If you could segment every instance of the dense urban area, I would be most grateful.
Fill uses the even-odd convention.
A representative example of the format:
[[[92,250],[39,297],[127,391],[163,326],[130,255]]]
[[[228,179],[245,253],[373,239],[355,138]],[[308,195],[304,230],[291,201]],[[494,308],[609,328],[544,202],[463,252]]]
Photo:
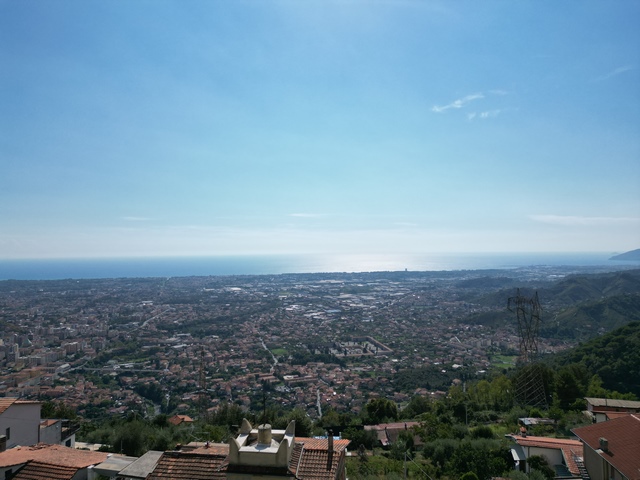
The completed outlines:
[[[242,418],[284,425],[293,418],[305,436],[324,435],[329,427],[346,438],[356,438],[349,449],[377,446],[362,425],[398,421],[410,421],[414,434],[401,445],[421,460],[412,475],[454,476],[445,464],[415,447],[438,437],[425,433],[425,414],[439,415],[433,405],[450,403],[449,431],[457,418],[465,429],[501,423],[505,434],[517,429],[517,420],[510,425],[495,412],[518,407],[507,392],[521,352],[521,330],[508,300],[518,294],[539,295],[543,315],[537,332],[537,349],[542,357],[550,357],[637,320],[640,275],[637,270],[577,267],[531,267],[511,270],[308,274],[245,276],[96,279],[0,282],[0,396],[42,401],[50,415],[72,417],[78,428],[78,440],[113,442],[101,428],[127,421],[178,428],[167,420],[189,429],[190,439],[173,434],[145,447],[170,450],[180,441],[224,441],[236,433]],[[638,377],[616,382],[616,373],[602,378],[579,369],[572,373],[585,387],[560,389],[558,381],[548,383],[545,401],[534,413],[579,411],[588,387],[633,400],[638,392]],[[395,474],[398,467],[383,466],[380,474],[360,451],[359,466],[349,477]],[[145,450],[144,441],[127,453],[140,456]],[[606,313],[598,312],[597,302],[606,302]],[[457,394],[462,409],[450,405]],[[532,412],[520,408],[517,413],[528,418]],[[503,469],[514,468],[507,457]],[[578,426],[589,422],[572,417]]]

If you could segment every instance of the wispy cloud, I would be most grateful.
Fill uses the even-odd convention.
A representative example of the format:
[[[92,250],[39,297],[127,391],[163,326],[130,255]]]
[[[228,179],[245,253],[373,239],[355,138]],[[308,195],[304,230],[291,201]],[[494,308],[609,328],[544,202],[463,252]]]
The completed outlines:
[[[599,81],[603,81],[621,74],[634,69],[634,67],[630,65],[624,65],[626,66],[619,67],[608,73],[601,76],[595,78],[594,81],[599,82]]]
[[[477,118],[481,119],[485,119],[497,117],[502,111],[501,109],[495,109],[493,110],[481,112],[472,112],[468,114],[467,113],[467,118],[470,122],[471,121]]]
[[[481,93],[476,93],[457,99],[450,103],[446,105],[440,106],[436,105],[432,107],[432,111],[436,113],[441,113],[446,111],[450,109],[458,109],[462,108],[467,104],[475,100],[484,98],[484,95]]]
[[[634,217],[598,217],[576,216],[546,215],[531,215],[530,218],[534,221],[549,224],[565,226],[596,226],[619,225],[624,225],[640,223],[640,218]]]

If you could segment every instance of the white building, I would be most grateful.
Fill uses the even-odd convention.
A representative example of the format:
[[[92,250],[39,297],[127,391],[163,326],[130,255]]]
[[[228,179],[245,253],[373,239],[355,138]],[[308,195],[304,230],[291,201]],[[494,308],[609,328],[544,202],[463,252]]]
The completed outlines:
[[[16,398],[4,397],[0,399],[0,436],[4,436],[6,441],[5,449],[9,449],[19,445],[25,446],[30,445],[34,445],[39,442],[41,402],[31,401],[23,401]]]

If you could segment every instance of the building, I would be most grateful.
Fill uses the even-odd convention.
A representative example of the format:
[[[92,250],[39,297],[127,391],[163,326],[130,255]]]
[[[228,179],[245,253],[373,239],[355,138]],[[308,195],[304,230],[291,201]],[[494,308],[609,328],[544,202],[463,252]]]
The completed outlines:
[[[528,459],[533,456],[540,456],[545,458],[550,466],[555,472],[556,478],[573,478],[580,479],[583,454],[582,443],[576,440],[560,439],[547,437],[511,435],[505,436],[515,443],[511,446],[511,453],[513,458],[516,463],[516,469],[529,474],[530,470]]]
[[[193,423],[193,419],[187,415],[181,415],[177,414],[167,419],[167,421],[173,425],[188,424],[189,424]]]
[[[589,475],[592,480],[640,480],[640,415],[630,414],[621,417],[584,427],[571,430],[582,442],[584,446],[584,465]]]
[[[16,447],[0,453],[0,478],[30,479],[35,478],[46,478],[52,480],[89,480],[89,468],[102,462],[108,458],[108,454],[103,452],[93,452],[73,449],[59,445],[38,444],[33,446]],[[40,471],[46,471],[45,475],[35,476]]]
[[[410,433],[413,438],[414,445],[421,445],[422,441],[419,435],[414,434],[413,428],[419,426],[420,422],[397,422],[395,423],[389,423],[373,425],[368,425],[364,426],[364,429],[374,431],[381,446],[385,448],[389,447],[398,440],[401,433],[406,431]]]
[[[40,424],[40,415],[41,403],[32,401],[23,401],[16,398],[5,397],[0,399],[0,436],[4,436],[6,441],[4,448],[9,449],[19,445],[34,445],[39,442]]]
[[[617,399],[596,398],[586,397],[587,408],[586,413],[597,423],[609,420],[630,414],[636,414],[640,413],[640,401],[621,400]]]
[[[79,430],[79,426],[70,422],[69,420],[51,419],[47,419],[40,422],[40,427],[38,443],[55,444],[63,445],[71,448],[75,448],[75,433]]]
[[[274,430],[267,424],[254,429],[246,419],[244,419],[237,438],[231,438],[228,444],[207,444],[194,448],[186,447],[179,451],[165,452],[146,480],[203,480],[224,479],[249,480],[254,478],[267,479],[283,478],[313,480],[346,480],[346,450],[349,440],[334,439],[331,435],[327,438],[295,438],[295,422],[291,422],[286,430]]]

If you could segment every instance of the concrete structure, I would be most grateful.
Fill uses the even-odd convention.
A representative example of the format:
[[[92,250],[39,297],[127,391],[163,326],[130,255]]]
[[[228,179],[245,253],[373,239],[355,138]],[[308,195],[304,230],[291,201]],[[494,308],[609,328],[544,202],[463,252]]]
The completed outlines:
[[[119,472],[131,464],[139,458],[122,455],[112,454],[108,454],[108,458],[104,461],[98,464],[93,466],[88,469],[88,480],[95,480],[105,478],[115,479],[119,476]]]
[[[124,480],[144,480],[154,469],[163,453],[160,451],[152,451],[147,452],[143,455],[120,471],[118,477]]]
[[[247,420],[243,419],[238,438],[232,438],[229,442],[229,454],[228,459],[227,478],[246,478],[247,473],[269,472],[273,476],[281,476],[287,472],[293,451],[294,444],[295,422],[291,421],[286,430],[273,430],[269,424],[260,425],[257,429],[253,429]]]
[[[584,464],[591,480],[640,480],[640,415],[630,414],[622,417],[588,426],[574,429],[573,433],[584,443]]]

